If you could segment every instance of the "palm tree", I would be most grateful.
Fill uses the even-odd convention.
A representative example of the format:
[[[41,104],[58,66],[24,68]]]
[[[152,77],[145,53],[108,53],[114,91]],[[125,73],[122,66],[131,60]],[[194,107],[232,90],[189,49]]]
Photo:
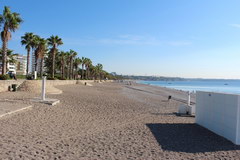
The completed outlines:
[[[74,60],[73,67],[74,68],[73,71],[74,76],[73,76],[75,80],[76,76],[77,75],[78,75],[79,64],[80,66],[82,63],[82,59],[78,58],[77,58]],[[75,69],[75,74],[74,72]]]
[[[65,77],[65,69],[66,65],[65,67],[66,63],[65,65],[67,57],[67,56],[66,52],[62,51],[61,51],[59,55],[60,63],[61,77],[61,79],[64,79]]]
[[[34,37],[33,33],[26,32],[28,33],[24,33],[26,34],[20,38],[23,40],[21,40],[21,44],[24,45],[25,45],[25,49],[27,50],[27,64],[26,73],[29,74],[30,60],[30,53],[32,45],[32,42]]]
[[[70,52],[66,52],[66,65],[67,63],[66,67],[67,65],[67,71],[66,76],[68,79],[70,75],[70,71],[69,67],[70,69],[71,60],[71,56]]]
[[[31,59],[33,60],[32,63],[33,65],[34,63],[34,67],[33,71],[37,71],[37,67],[38,63],[37,64],[38,58],[38,54],[37,49],[40,42],[40,38],[41,40],[40,36],[36,35],[33,35],[33,38],[31,43],[32,53],[32,57],[33,55],[35,59]]]
[[[84,67],[86,63],[87,59],[84,57],[82,57],[82,79],[84,79]]]
[[[103,65],[101,64],[97,64],[96,67],[97,75],[99,76],[99,80],[101,80],[101,74],[103,67]]]
[[[54,78],[55,68],[55,57],[57,52],[57,48],[58,46],[63,44],[62,39],[57,36],[50,36],[52,37],[48,38],[48,45],[52,47],[50,52],[51,52],[52,63],[51,70],[51,78],[55,79]]]
[[[92,61],[88,58],[86,58],[85,69],[86,67],[86,79],[89,79],[89,68],[92,64]]]
[[[2,54],[2,73],[3,75],[6,74],[6,68],[7,54],[7,50],[8,42],[11,38],[11,32],[15,32],[19,27],[21,22],[23,21],[18,13],[14,12],[12,13],[10,9],[10,8],[5,6],[3,11],[3,15],[0,15],[0,21],[3,25],[3,31],[1,32],[2,48],[3,53]]]
[[[72,50],[69,51],[70,55],[70,64],[69,71],[70,69],[69,74],[69,78],[68,76],[69,79],[73,78],[73,63],[74,59],[77,55],[77,52],[76,52]]]
[[[49,41],[45,40],[47,39],[41,38],[40,37],[36,39],[36,43],[35,58],[36,60],[35,71],[37,67],[37,62],[39,58],[41,61],[40,71],[40,75],[42,78],[43,73],[44,57],[46,53],[47,47],[47,42]]]
[[[88,66],[89,78],[89,79],[93,79],[95,75],[95,66],[91,64]]]

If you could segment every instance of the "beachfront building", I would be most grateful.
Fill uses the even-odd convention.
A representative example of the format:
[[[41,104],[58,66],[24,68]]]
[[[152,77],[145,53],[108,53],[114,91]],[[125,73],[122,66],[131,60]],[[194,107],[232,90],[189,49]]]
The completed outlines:
[[[33,73],[35,70],[35,62],[36,64],[35,59],[35,54],[31,54],[33,55],[30,57],[32,57],[31,66],[31,72]]]
[[[6,73],[11,73],[16,74],[16,65],[12,63],[7,63],[7,70],[8,72]]]
[[[38,57],[37,62],[36,61],[34,53],[32,56],[32,65],[31,69],[33,70],[31,70],[33,74],[35,70],[35,68],[36,62],[37,64],[37,68],[36,69],[37,73],[40,73],[41,69],[41,59],[39,58]],[[45,66],[43,63],[43,70],[44,72],[45,68],[44,66]]]
[[[9,63],[7,63],[7,73],[11,72],[12,73],[16,74],[16,68],[15,64]],[[0,62],[0,74],[2,74],[2,62]]]
[[[19,75],[26,75],[27,73],[26,74],[27,64],[27,56],[21,55],[20,54],[16,56],[16,65],[15,63],[16,69],[16,74]]]
[[[36,58],[32,59],[32,63],[33,61],[32,66],[32,72],[36,71],[35,70],[35,67],[36,63],[38,64],[37,65],[36,68],[37,66],[36,70],[38,74],[40,72],[41,60],[40,59],[36,60],[38,61],[36,62],[35,63],[35,59]]]
[[[23,55],[18,54],[13,57],[16,60],[15,63],[7,63],[7,72],[11,72],[18,75],[26,75],[27,61],[27,57]],[[1,75],[2,66],[2,62],[0,62],[0,73]]]

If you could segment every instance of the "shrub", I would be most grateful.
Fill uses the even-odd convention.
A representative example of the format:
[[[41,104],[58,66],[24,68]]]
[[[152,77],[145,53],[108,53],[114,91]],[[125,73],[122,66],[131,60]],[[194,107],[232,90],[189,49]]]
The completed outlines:
[[[47,80],[55,80],[55,78],[49,77],[47,77]]]
[[[26,76],[26,79],[29,80],[33,80],[33,76],[29,74],[29,75]]]
[[[26,75],[16,75],[16,78],[19,79],[26,79]]]
[[[66,78],[60,78],[62,77],[58,78],[60,80],[66,80]]]
[[[0,80],[6,80],[10,79],[9,75],[0,75]]]

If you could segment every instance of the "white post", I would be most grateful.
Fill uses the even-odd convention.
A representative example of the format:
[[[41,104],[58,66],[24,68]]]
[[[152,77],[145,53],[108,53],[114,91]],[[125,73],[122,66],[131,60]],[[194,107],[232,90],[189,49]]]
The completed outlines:
[[[43,76],[42,79],[42,92],[41,99],[44,100],[45,100],[46,86],[46,76]]]
[[[188,91],[188,106],[192,105],[191,104],[191,102],[190,91]]]
[[[34,78],[36,81],[37,77],[37,71],[34,71]]]

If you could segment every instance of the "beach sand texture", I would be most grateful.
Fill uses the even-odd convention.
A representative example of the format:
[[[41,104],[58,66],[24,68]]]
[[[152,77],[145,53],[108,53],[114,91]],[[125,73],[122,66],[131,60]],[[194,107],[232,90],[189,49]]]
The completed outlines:
[[[51,107],[47,105],[30,102],[29,99],[37,96],[37,94],[25,92],[17,92],[15,93],[7,92],[0,94],[0,99],[10,99],[17,102],[21,101],[26,104],[32,105],[33,109],[0,119],[0,159],[44,159],[101,160],[111,159],[128,160],[134,160],[187,159],[240,159],[240,147],[235,145],[223,138],[195,124],[193,117],[179,117],[174,114],[177,110],[177,106],[183,102],[172,100],[167,102],[167,96],[170,92],[173,97],[184,98],[183,92],[143,85],[135,84],[130,86],[117,83],[103,83],[96,84],[92,87],[80,85],[72,85],[58,86],[57,88],[64,92],[58,95],[48,95],[49,98],[54,98],[58,99],[62,102],[55,106]]]

